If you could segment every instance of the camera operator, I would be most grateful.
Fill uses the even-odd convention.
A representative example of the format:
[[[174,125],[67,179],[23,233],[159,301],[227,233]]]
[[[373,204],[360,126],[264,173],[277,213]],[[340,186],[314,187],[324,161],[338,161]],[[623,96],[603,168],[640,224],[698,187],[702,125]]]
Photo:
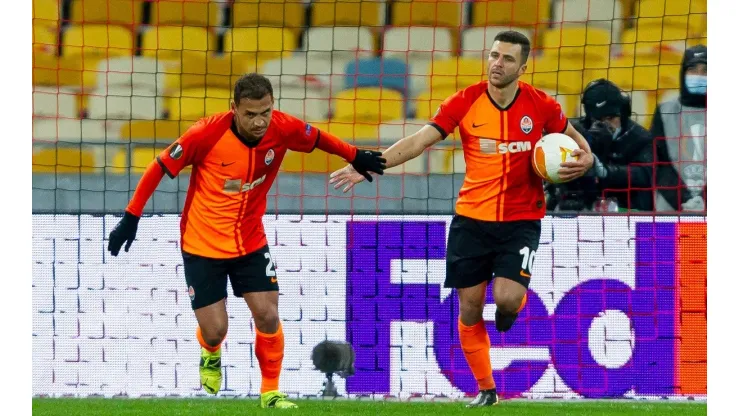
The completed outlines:
[[[603,210],[599,202],[601,198],[612,199],[613,210],[619,209],[653,211],[652,185],[653,157],[652,137],[646,129],[631,120],[631,101],[629,96],[625,94],[613,83],[603,78],[592,82],[583,90],[582,99],[585,115],[572,124],[588,141],[595,159],[593,167],[586,176],[568,183],[548,186],[548,209],[563,211]]]

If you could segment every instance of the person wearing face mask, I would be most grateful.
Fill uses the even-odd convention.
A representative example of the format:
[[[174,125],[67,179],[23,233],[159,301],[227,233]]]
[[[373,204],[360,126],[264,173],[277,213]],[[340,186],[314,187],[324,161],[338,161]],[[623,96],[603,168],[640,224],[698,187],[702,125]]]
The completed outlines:
[[[686,50],[683,58],[680,75],[681,85],[679,97],[662,103],[657,107],[651,128],[651,132],[656,142],[656,154],[657,160],[655,201],[656,211],[667,212],[685,211],[690,212],[701,212],[706,210],[706,122],[707,92],[707,46],[699,45]]]
[[[582,104],[585,115],[572,124],[587,139],[594,155],[594,165],[588,174],[576,181],[557,185],[548,185],[548,209],[567,211],[580,211],[592,208],[599,197],[614,199],[620,209],[647,211],[653,211],[652,182],[653,148],[650,133],[631,119],[631,108],[630,97],[624,93],[613,83],[605,79],[598,79],[588,84],[582,95]]]

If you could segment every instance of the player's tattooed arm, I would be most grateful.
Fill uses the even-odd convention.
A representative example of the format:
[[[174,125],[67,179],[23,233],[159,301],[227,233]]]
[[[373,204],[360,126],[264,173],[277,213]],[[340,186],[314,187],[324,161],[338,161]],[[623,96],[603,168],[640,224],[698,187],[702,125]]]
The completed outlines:
[[[425,149],[437,143],[444,138],[436,128],[429,125],[426,125],[417,132],[401,139],[383,152],[382,156],[386,161],[386,169],[397,166],[420,155]],[[356,184],[365,180],[365,177],[357,172],[351,165],[349,165],[332,173],[330,177],[330,183],[334,185],[334,190],[344,186],[343,192],[347,192]]]
[[[559,171],[560,177],[565,181],[570,181],[586,174],[592,167],[594,162],[594,158],[589,145],[585,138],[568,122],[568,125],[564,133],[573,139],[578,144],[579,148],[572,153],[572,156],[577,157],[577,161],[573,162],[566,162],[561,164],[561,168]]]

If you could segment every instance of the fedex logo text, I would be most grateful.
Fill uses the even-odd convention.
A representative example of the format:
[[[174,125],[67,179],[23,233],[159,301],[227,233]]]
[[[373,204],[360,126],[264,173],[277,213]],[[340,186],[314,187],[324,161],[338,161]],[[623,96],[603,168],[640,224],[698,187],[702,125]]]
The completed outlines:
[[[534,283],[530,289],[528,303],[513,328],[507,333],[498,333],[492,320],[495,306],[489,290],[484,316],[492,345],[491,357],[498,389],[505,396],[517,396],[531,391],[551,367],[556,372],[555,383],[562,382],[570,390],[584,397],[621,397],[633,393],[639,395],[666,395],[675,393],[675,292],[665,289],[675,287],[676,276],[672,264],[655,260],[674,257],[670,244],[656,250],[654,243],[635,246],[634,270],[618,278],[602,275],[576,277],[569,289],[558,294],[532,290],[538,286]],[[422,376],[437,372],[447,380],[432,380],[427,376],[426,393],[433,394],[475,393],[478,389],[461,350],[457,329],[458,309],[457,296],[443,287],[446,221],[395,222],[348,222],[347,235],[347,338],[357,349],[357,375],[347,381],[348,393],[397,394],[391,388],[404,388],[395,380],[400,376],[393,371],[417,373]],[[394,368],[393,338],[399,322],[412,322],[429,327],[425,354],[433,356],[437,368]],[[638,224],[636,241],[652,242],[674,224]]]

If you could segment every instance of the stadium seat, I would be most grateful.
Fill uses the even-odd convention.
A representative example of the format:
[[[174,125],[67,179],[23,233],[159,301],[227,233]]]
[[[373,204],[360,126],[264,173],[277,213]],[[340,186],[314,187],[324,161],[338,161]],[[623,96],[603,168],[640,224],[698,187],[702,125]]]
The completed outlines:
[[[163,0],[159,1],[151,2],[151,19],[149,23],[153,25],[204,26],[218,26],[221,21],[223,8],[228,3],[225,1],[211,0]]]
[[[378,138],[378,123],[371,123],[357,122],[357,123],[337,121],[317,121],[310,124],[322,131],[330,133],[340,138],[350,141],[360,141],[371,142],[377,144]]]
[[[198,88],[213,87],[231,89],[238,78],[245,73],[255,71],[254,66],[250,67],[248,61],[237,59],[229,55],[218,56],[214,55],[201,56],[186,54],[181,62],[171,62],[175,64],[162,68],[161,74],[164,78],[164,82],[158,86],[164,89],[163,96],[178,96],[180,90],[190,88]]]
[[[263,65],[260,69],[261,73],[271,80],[273,87],[279,87],[283,86],[292,87],[323,88],[342,88],[344,67],[337,64],[344,62],[336,61],[333,66],[331,60],[317,59],[310,59],[307,52],[297,52],[292,55],[270,60]]]
[[[474,27],[464,30],[462,37],[462,45],[461,56],[471,58],[487,60],[494,39],[497,34],[503,31],[512,29],[524,33],[531,41],[534,31],[526,28],[512,28],[504,26],[490,26],[488,27]]]
[[[606,76],[607,69],[599,69],[583,71],[579,70],[562,70],[560,67],[562,58],[556,56],[544,54],[546,55],[535,56],[531,56],[526,71],[521,80],[530,83],[537,88],[550,90],[557,94],[580,94],[584,86],[591,80],[596,78],[600,75]]]
[[[107,133],[105,121],[83,119],[47,118],[33,117],[32,138],[34,142],[52,142],[89,143],[105,141]]]
[[[155,91],[148,88],[138,87],[134,88],[130,87],[117,87],[109,86],[109,87],[93,90],[88,94],[86,107],[88,119],[97,120],[129,120],[133,118],[138,119],[154,119],[161,118],[164,112],[163,103],[161,96],[157,96]]]
[[[68,56],[81,56],[84,60],[106,58],[116,56],[128,56],[133,55],[133,38],[131,30],[122,26],[97,24],[80,24],[78,25],[72,25],[63,33],[63,55]]]
[[[179,137],[193,125],[193,121],[165,120],[132,120],[122,125],[120,132],[120,139],[124,142],[152,142],[171,143]]]
[[[594,27],[589,27],[575,24],[549,30],[545,32],[542,45],[546,54],[556,52],[562,57],[567,56],[586,59],[586,61],[595,60],[599,62],[610,56],[611,34],[609,31],[602,28]]]
[[[627,90],[650,91],[660,89],[673,89],[679,87],[679,81],[680,65],[638,66],[634,66],[634,60],[629,57],[611,60],[608,76],[611,80],[621,88]]]
[[[134,56],[128,57],[118,57],[100,61],[97,70],[98,77],[97,84],[98,88],[103,89],[110,87],[121,88],[125,87],[136,88],[144,88],[154,91],[161,92],[164,88],[164,74],[172,64],[165,61],[158,61],[152,57]]]
[[[270,60],[282,56],[289,55],[296,47],[296,40],[295,35],[292,30],[280,28],[266,27],[260,27],[258,28],[237,28],[227,31],[224,36],[224,54],[230,55],[233,60],[238,60],[246,62],[250,65],[254,64],[257,69]]]
[[[142,56],[155,57],[159,60],[164,60],[181,61],[186,59],[185,54],[204,59],[209,51],[215,50],[215,38],[206,28],[187,26],[183,27],[171,26],[154,26],[145,32],[142,38]]]
[[[195,121],[201,118],[220,112],[229,111],[232,89],[212,88],[193,88],[182,90],[179,97],[168,97],[166,106],[170,120],[190,120]]]
[[[363,87],[379,87],[383,88],[394,89],[405,95],[407,91],[407,69],[405,64],[400,60],[393,58],[379,58],[372,58],[360,59],[349,63],[345,70],[345,79],[344,88],[349,89]]]
[[[347,162],[337,156],[328,154],[324,152],[318,151],[307,153],[288,151],[285,156],[280,168],[284,172],[298,172],[327,173],[332,172],[347,165]]]
[[[44,147],[46,148],[34,149],[32,159],[33,171],[37,173],[89,173],[94,172],[99,165],[96,162],[94,152],[88,149],[72,148],[63,147],[53,148]]]
[[[428,66],[434,61],[447,59],[452,56],[453,48],[452,37],[448,28],[416,27],[395,27],[385,31],[383,44],[384,46],[382,56],[386,58],[397,58],[407,64],[411,89],[410,94],[414,95],[426,89],[428,84]]]
[[[282,27],[294,29],[299,29],[304,26],[305,18],[305,8],[302,0],[237,0],[233,5],[233,28],[250,27]]]
[[[343,60],[345,65],[347,61],[363,57],[370,57],[374,55],[375,46],[373,36],[369,28],[365,27],[317,27],[308,29],[304,34],[302,50],[310,52],[309,59],[316,57]]]
[[[438,89],[445,90],[453,89],[458,90],[465,88],[471,85],[487,79],[487,62],[478,59],[466,58],[452,58],[450,59],[437,61],[430,64],[427,72],[430,77],[429,87],[434,90]]]
[[[337,26],[358,26],[375,27],[384,25],[385,7],[387,6],[383,0],[316,0],[311,2],[311,27],[324,26],[332,27]]]
[[[333,114],[332,121],[347,122],[359,122],[371,124],[378,124],[383,121],[403,118],[404,98],[398,91],[388,89],[372,88],[356,88],[358,89],[342,91],[333,98]]]
[[[33,86],[33,115],[47,117],[74,118],[78,116],[77,106],[78,100],[78,93],[75,89],[65,88],[61,88],[54,86]]]
[[[135,26],[141,23],[143,0],[72,0],[71,5],[71,17],[70,21],[74,23],[94,23],[113,24]]]
[[[32,41],[34,50],[37,50],[51,54],[57,54],[58,42],[58,33],[59,29],[57,23],[45,20],[33,19],[33,39]]]
[[[599,27],[612,33],[612,39],[619,39],[623,25],[622,15],[623,17],[622,4],[619,0],[556,0],[552,2],[553,10],[553,23],[560,25],[578,24],[580,25],[585,24],[589,27]]]
[[[424,92],[412,100],[411,107],[415,109],[415,118],[421,120],[430,120],[439,107],[442,102],[451,95],[455,94],[458,90],[454,88],[437,88]]]
[[[327,119],[330,111],[330,96],[328,90],[320,88],[310,88],[286,85],[277,88],[273,87],[273,92],[275,100],[275,108],[281,111],[310,122]]]
[[[615,44],[619,49],[619,56],[625,59],[629,59],[633,60],[635,66],[650,66],[662,64],[680,64],[683,58],[683,53],[688,46],[681,43],[673,42],[639,42],[637,43],[623,43]],[[634,39],[631,33],[635,29],[629,29],[624,32],[624,39]]]
[[[33,21],[40,20],[46,21],[49,23],[58,24],[60,14],[60,10],[62,2],[58,0],[33,0],[32,6],[33,12]]]
[[[534,29],[539,24],[548,24],[550,20],[550,1],[536,0],[523,0],[491,1],[480,0],[472,2],[472,17],[471,21],[473,26],[516,26]]]
[[[637,32],[635,36],[638,41],[679,41],[691,37],[699,36],[706,31],[707,23],[707,5],[705,0],[672,0],[667,2],[662,0],[640,0],[634,5],[637,18]]]
[[[440,26],[458,28],[463,24],[462,18],[463,14],[464,2],[453,0],[452,1],[420,0],[413,1],[407,0],[400,0],[392,2],[392,20],[391,24],[394,26],[429,26],[436,27]]]

